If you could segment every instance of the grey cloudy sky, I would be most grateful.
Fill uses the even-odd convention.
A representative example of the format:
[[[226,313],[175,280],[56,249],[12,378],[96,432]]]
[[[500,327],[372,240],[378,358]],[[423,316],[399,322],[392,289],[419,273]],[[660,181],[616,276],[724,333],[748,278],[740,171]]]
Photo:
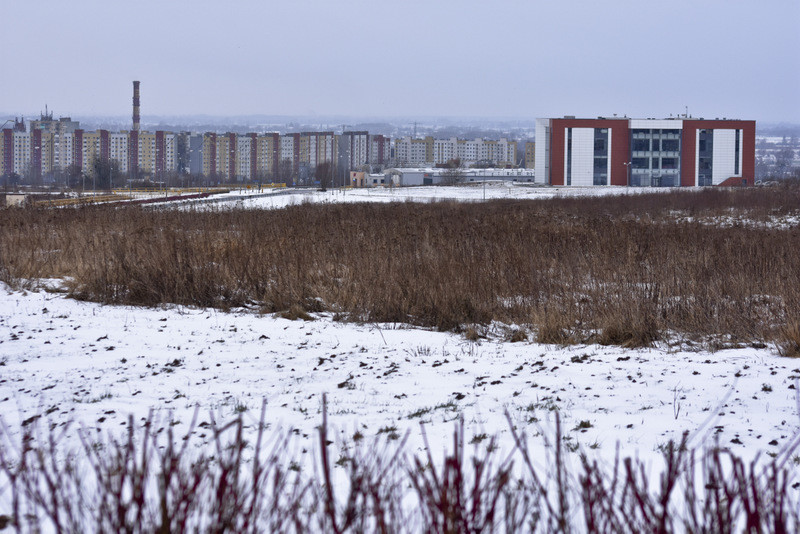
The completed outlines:
[[[467,0],[275,1],[38,1],[0,0],[0,63],[4,77],[0,85],[0,112],[31,114],[47,105],[58,114],[129,115],[132,79],[142,80],[142,115],[220,115],[267,114],[282,115],[435,116],[517,117],[622,115],[657,118],[688,109],[694,116],[751,118],[764,121],[800,121],[800,0],[546,1]]]

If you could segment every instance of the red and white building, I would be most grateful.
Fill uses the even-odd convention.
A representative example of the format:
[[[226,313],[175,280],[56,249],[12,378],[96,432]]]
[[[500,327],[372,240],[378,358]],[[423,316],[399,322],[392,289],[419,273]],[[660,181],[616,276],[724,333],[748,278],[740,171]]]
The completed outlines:
[[[719,119],[709,120],[691,118],[649,119],[611,118],[582,119],[567,116],[562,118],[536,119],[535,169],[536,182],[552,185],[565,186],[613,185],[620,186],[672,186],[753,185],[755,166],[755,121]]]

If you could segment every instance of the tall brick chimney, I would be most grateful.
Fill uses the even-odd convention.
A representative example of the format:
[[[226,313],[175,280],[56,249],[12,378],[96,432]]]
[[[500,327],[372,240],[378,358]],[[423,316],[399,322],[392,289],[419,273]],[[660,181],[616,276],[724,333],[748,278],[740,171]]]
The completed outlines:
[[[140,93],[139,89],[140,83],[139,81],[133,81],[133,125],[132,130],[138,132],[140,129]]]

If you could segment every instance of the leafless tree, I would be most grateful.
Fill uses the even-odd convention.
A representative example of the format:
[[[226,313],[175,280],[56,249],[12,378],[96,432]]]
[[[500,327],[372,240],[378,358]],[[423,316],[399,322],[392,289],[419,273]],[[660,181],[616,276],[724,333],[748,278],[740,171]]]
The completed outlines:
[[[441,175],[441,183],[444,185],[454,185],[463,182],[465,178],[463,164],[459,157],[450,160],[445,164],[445,168]]]

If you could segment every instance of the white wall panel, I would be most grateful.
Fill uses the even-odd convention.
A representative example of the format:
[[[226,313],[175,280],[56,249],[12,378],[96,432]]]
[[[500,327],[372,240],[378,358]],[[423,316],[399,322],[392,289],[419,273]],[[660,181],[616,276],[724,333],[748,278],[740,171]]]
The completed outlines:
[[[699,144],[700,138],[699,131],[695,129],[695,150],[694,155],[695,153],[694,168],[694,175],[693,180],[694,186],[699,186]]]
[[[735,167],[735,134],[736,130],[732,129],[713,129],[712,180],[713,185],[718,185],[734,175]]]
[[[744,136],[743,130],[740,129],[735,131],[738,131],[739,139],[738,165],[739,172],[736,176],[742,176],[743,152],[742,148],[743,138],[743,134]]]
[[[550,162],[550,119],[536,119],[535,142],[535,155],[534,170],[536,183],[549,184],[550,180],[549,166]]]
[[[631,129],[682,129],[682,120],[678,119],[656,119],[652,120],[648,119],[631,119],[629,124]]]
[[[576,186],[593,186],[594,146],[594,128],[572,128],[572,155],[571,178],[571,185]]]

